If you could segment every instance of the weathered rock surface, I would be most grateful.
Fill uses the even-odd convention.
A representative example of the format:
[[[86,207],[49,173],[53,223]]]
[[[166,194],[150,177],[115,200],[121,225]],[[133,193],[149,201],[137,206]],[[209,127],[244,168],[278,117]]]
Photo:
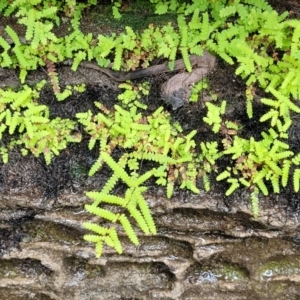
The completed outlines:
[[[140,236],[141,244],[137,247],[130,244],[127,238],[123,236],[124,252],[121,256],[106,248],[101,259],[95,259],[93,247],[82,240],[83,231],[80,224],[91,218],[81,207],[88,199],[80,193],[70,193],[66,191],[47,205],[42,197],[33,197],[25,191],[1,196],[1,244],[4,252],[0,262],[0,283],[1,299],[152,299],[298,299],[300,292],[300,280],[299,225],[296,215],[286,215],[286,208],[281,200],[281,207],[267,207],[267,201],[262,201],[263,208],[260,218],[256,221],[252,219],[246,199],[242,199],[231,212],[220,196],[203,194],[196,196],[180,194],[170,201],[159,195],[160,191],[147,197],[155,218],[158,229],[158,236]]]

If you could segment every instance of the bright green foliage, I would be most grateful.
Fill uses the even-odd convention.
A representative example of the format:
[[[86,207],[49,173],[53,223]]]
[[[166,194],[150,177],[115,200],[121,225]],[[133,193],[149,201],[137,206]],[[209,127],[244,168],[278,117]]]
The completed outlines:
[[[138,101],[140,100],[142,96],[146,96],[150,94],[149,93],[150,86],[148,82],[145,82],[136,87],[134,86],[130,83],[123,83],[119,85],[119,88],[122,88],[126,90],[118,96],[118,100],[122,101],[123,106],[127,106],[130,107],[135,106],[142,109],[147,109],[147,106]]]
[[[22,153],[26,155],[29,151],[36,156],[43,154],[48,165],[51,161],[53,155],[58,155],[60,151],[66,148],[69,142],[78,142],[82,139],[80,134],[71,134],[75,126],[75,122],[68,119],[57,118],[52,120],[49,119],[49,108],[44,105],[39,105],[36,101],[39,95],[39,91],[46,82],[40,82],[36,90],[24,85],[24,89],[16,92],[9,90],[0,90],[0,119],[1,123],[0,130],[0,137],[7,133],[13,136],[8,147],[10,148],[20,144]],[[1,146],[2,161],[7,162],[8,158],[8,154],[6,149]]]
[[[299,192],[300,180],[300,169],[296,169],[294,172],[293,182],[294,184],[294,188],[295,192]]]
[[[155,173],[157,169],[153,169],[140,176],[133,174],[131,177],[124,169],[124,157],[126,154],[117,162],[106,152],[101,152],[100,156],[109,166],[114,172],[113,176],[109,180],[101,192],[88,192],[87,195],[94,200],[94,204],[85,206],[86,210],[91,213],[96,215],[101,218],[107,220],[112,223],[120,222],[126,234],[133,244],[137,245],[139,242],[136,234],[127,215],[134,219],[142,231],[147,234],[151,233],[156,235],[156,228],[147,204],[142,194],[148,189],[141,185]],[[94,235],[85,235],[86,240],[96,243],[96,249],[102,249],[102,244],[105,243],[109,246],[114,248],[118,253],[122,253],[122,247],[116,232],[114,228],[100,227],[99,225],[92,223],[84,223],[83,225],[88,229],[94,232]],[[118,181],[120,178],[128,187],[124,197],[110,194],[110,192]],[[118,213],[114,213],[109,210],[100,208],[98,206],[105,203],[111,206],[115,205],[122,210]],[[101,251],[97,251],[97,256],[101,256]],[[110,238],[113,231],[114,238]]]
[[[216,162],[222,155],[222,153],[218,151],[218,146],[217,142],[206,142],[208,143],[201,142],[200,146],[201,148],[201,152],[197,161],[201,167],[199,169],[199,175],[201,175],[203,179],[203,182],[205,190],[208,191],[210,190],[210,186],[209,175],[212,171],[217,171]]]
[[[280,193],[280,179],[282,186],[286,186],[289,176],[289,171],[293,160],[294,154],[289,148],[289,145],[277,139],[270,134],[263,132],[262,135],[263,139],[259,141],[255,141],[252,137],[250,140],[243,139],[237,136],[231,141],[231,138],[224,139],[225,150],[222,152],[226,155],[230,155],[235,162],[234,167],[227,167],[226,170],[218,175],[217,180],[225,180],[232,185],[230,186],[225,195],[229,195],[242,185],[255,188],[257,192],[259,190],[266,196],[269,192],[265,182],[270,182],[272,186],[274,193]],[[297,171],[294,171],[294,187],[296,193],[297,191]],[[252,214],[257,215],[257,209],[253,202],[257,197],[251,196],[252,206],[255,210]]]
[[[259,191],[257,187],[255,187],[253,192],[252,192],[250,196],[252,208],[253,217],[256,219],[258,218],[259,214],[259,198],[258,200]]]
[[[94,0],[90,1],[86,4],[81,3],[77,4],[75,0],[63,1],[51,1],[52,3],[45,1],[25,1],[15,0],[11,5],[6,8],[4,14],[9,15],[15,10],[15,14],[18,18],[18,23],[26,26],[25,41],[21,42],[16,32],[11,27],[6,26],[5,30],[15,45],[13,49],[6,40],[0,37],[0,45],[5,51],[1,53],[0,60],[0,67],[14,67],[18,66],[20,69],[20,80],[24,84],[28,70],[34,70],[41,66],[46,65],[51,84],[53,85],[53,89],[59,100],[63,100],[72,93],[72,88],[68,87],[64,92],[61,92],[58,83],[58,79],[54,63],[60,62],[68,58],[74,58],[73,70],[81,61],[87,57],[92,60],[92,51],[89,44],[92,38],[91,34],[85,35],[79,30],[78,25],[82,10],[92,4],[96,4]],[[59,26],[60,20],[57,15],[59,10],[63,10],[67,16],[72,18],[71,22],[75,35],[71,34],[65,38],[58,38],[53,32],[55,24]],[[39,5],[38,8],[34,5]]]
[[[100,155],[91,168],[89,175],[94,175],[105,163],[112,169],[113,174],[104,186],[101,192],[91,192],[87,194],[95,201],[91,206],[87,206],[88,211],[113,223],[120,222],[126,234],[134,244],[139,243],[129,215],[135,220],[141,230],[147,234],[155,232],[155,226],[145,200],[142,195],[147,188],[141,185],[151,177],[156,177],[156,183],[167,187],[167,196],[171,198],[175,183],[180,183],[180,188],[186,188],[194,192],[199,193],[196,183],[197,176],[202,176],[206,181],[209,173],[214,167],[215,162],[220,155],[216,150],[217,143],[203,144],[204,153],[198,160],[195,151],[195,143],[193,139],[196,133],[195,129],[186,136],[181,134],[181,127],[172,125],[169,113],[165,112],[160,108],[148,116],[144,116],[136,110],[141,103],[132,102],[131,98],[137,99],[137,91],[143,93],[143,86],[135,87],[127,83],[121,86],[126,89],[121,97],[123,104],[131,104],[130,108],[124,109],[116,104],[113,113],[96,101],[96,106],[102,111],[93,116],[90,111],[76,114],[79,121],[84,127],[84,129],[91,137],[89,145],[90,150],[99,142],[100,148]],[[88,235],[86,239],[97,244],[96,249],[102,249],[103,242],[116,249],[119,244],[113,244],[110,239],[108,244],[105,237],[110,234],[111,228],[104,232],[101,238],[92,237]],[[123,181],[128,187],[124,197],[110,194],[119,180]],[[146,160],[156,162],[158,166],[140,175],[140,164]],[[105,203],[117,206],[121,208],[122,213],[113,213],[109,210],[98,207]],[[117,162],[112,158],[113,150],[117,147],[127,150]],[[97,233],[98,226],[91,230]],[[201,166],[205,161],[205,168]],[[87,228],[92,228],[90,223]],[[131,99],[126,99],[127,95]]]
[[[193,168],[188,164],[193,161],[195,144],[192,138],[196,134],[196,130],[184,137],[177,137],[181,130],[180,125],[176,128],[172,126],[169,113],[165,112],[160,108],[151,115],[147,117],[137,112],[137,107],[132,103],[131,109],[123,109],[121,106],[115,105],[115,111],[111,112],[98,102],[95,102],[96,106],[103,112],[93,116],[90,111],[77,114],[80,123],[84,125],[84,129],[91,137],[88,148],[92,149],[98,140],[100,144],[100,151],[106,152],[110,155],[116,146],[131,150],[127,156],[124,156],[124,169],[127,163],[132,175],[138,176],[140,161],[145,160],[155,161],[161,165],[160,172],[156,171],[154,176],[158,178],[156,183],[164,185],[177,180],[181,183],[181,187],[187,187],[193,190],[198,190],[195,186],[196,175],[192,171]],[[92,175],[102,167],[103,161],[101,154],[92,167],[89,174]],[[166,179],[167,173],[175,171],[176,169],[179,175],[175,178],[170,176]],[[128,89],[121,95],[122,103],[128,94]],[[130,90],[141,90],[142,87]],[[139,107],[141,103],[137,103]]]
[[[101,68],[111,66],[116,70],[134,70],[139,67],[148,67],[154,58],[166,58],[169,62],[169,69],[173,68],[175,59],[182,56],[187,70],[191,72],[191,66],[188,58],[189,54],[201,55],[204,49],[211,51],[230,64],[238,63],[236,74],[246,80],[246,111],[250,119],[255,113],[252,106],[258,86],[270,94],[259,101],[269,109],[259,120],[270,125],[259,141],[238,137],[240,125],[226,119],[224,100],[221,105],[207,103],[207,114],[204,121],[211,126],[214,133],[223,136],[223,152],[217,142],[200,142],[201,153],[196,155],[194,138],[196,130],[184,135],[179,124],[171,122],[170,115],[161,108],[150,115],[138,111],[147,109],[141,98],[148,95],[149,88],[146,83],[137,87],[128,82],[120,85],[126,91],[119,96],[120,103],[111,111],[99,102],[94,102],[101,112],[94,116],[90,111],[77,114],[78,121],[90,136],[89,150],[99,143],[100,148],[99,157],[90,169],[90,176],[99,171],[104,163],[112,169],[113,174],[100,192],[90,192],[89,196],[94,200],[94,204],[85,206],[88,211],[113,225],[86,223],[85,227],[94,233],[84,236],[86,240],[95,243],[97,256],[103,252],[103,243],[121,253],[122,248],[115,226],[116,222],[134,244],[138,243],[136,225],[145,233],[155,233],[155,226],[148,207],[142,195],[147,190],[143,185],[150,177],[155,177],[157,184],[166,186],[167,197],[171,198],[176,183],[198,194],[197,178],[202,178],[205,190],[209,190],[211,173],[217,171],[217,161],[221,156],[230,155],[231,163],[217,176],[217,180],[226,180],[229,185],[226,195],[230,195],[240,187],[248,188],[254,217],[259,216],[259,193],[267,195],[271,189],[276,193],[286,186],[292,176],[295,193],[299,191],[300,179],[300,154],[289,151],[288,134],[294,118],[300,111],[298,100],[300,96],[300,20],[287,20],[288,12],[279,15],[265,0],[193,0],[189,1],[169,0],[150,0],[158,14],[178,13],[177,25],[169,23],[157,28],[152,23],[145,29],[135,33],[129,26],[123,33],[97,36],[82,33],[79,26],[83,10],[97,2],[93,0],[77,1],[3,0],[0,4],[0,12],[5,16],[14,16],[25,29],[25,36],[21,37],[9,26],[5,27],[6,37],[0,35],[0,68],[18,68],[21,83],[25,82],[28,71],[42,67],[46,70],[54,92],[58,100],[65,100],[74,90],[83,91],[83,86],[69,87],[61,91],[56,65],[67,60],[71,60],[71,69],[75,72],[82,62],[95,60]],[[7,162],[9,149],[19,144],[24,155],[30,151],[37,156],[43,153],[47,163],[71,142],[80,140],[80,135],[73,135],[76,122],[68,119],[50,119],[48,107],[38,104],[37,100],[40,88],[34,89],[25,85],[20,91],[0,90],[0,137],[12,135],[9,144],[0,146],[0,156],[3,162]],[[69,33],[63,37],[54,34],[61,21],[61,16],[70,20]],[[113,195],[112,191],[120,179],[128,186],[125,195]],[[153,161],[156,167],[145,173],[140,173],[141,161]],[[112,11],[115,18],[120,18],[121,0],[113,1]],[[195,101],[205,85],[201,81],[195,87],[190,100]],[[113,150],[117,147],[126,153],[116,161]],[[105,209],[100,207],[103,202],[107,205]],[[109,210],[109,206],[115,206],[115,210]]]
[[[212,125],[212,129],[214,133],[218,133],[221,128],[222,122],[221,114],[222,116],[225,112],[226,106],[226,101],[223,101],[221,105],[221,107],[219,107],[209,102],[207,103],[206,104],[207,110],[208,108],[207,116],[203,118],[204,122],[205,122],[210,125]]]

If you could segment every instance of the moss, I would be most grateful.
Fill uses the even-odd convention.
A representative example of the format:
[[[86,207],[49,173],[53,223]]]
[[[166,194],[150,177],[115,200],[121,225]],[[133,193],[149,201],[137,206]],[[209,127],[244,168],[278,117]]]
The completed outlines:
[[[268,280],[276,276],[286,276],[300,274],[300,257],[296,256],[289,256],[287,257],[282,257],[275,259],[270,260],[265,263],[259,267],[257,271],[257,275],[259,278]]]
[[[229,263],[220,263],[213,266],[215,267],[210,268],[211,273],[214,274],[215,277],[220,280],[231,281],[242,281],[248,279],[248,274],[247,270],[237,265]]]
[[[201,282],[208,282],[212,283],[221,280],[221,281],[238,282],[246,282],[249,278],[249,273],[247,269],[240,266],[236,264],[227,262],[216,262],[212,261],[207,265],[202,266],[198,266],[187,275],[190,283],[194,284],[198,284]]]
[[[26,224],[24,230],[27,235],[27,241],[34,242],[54,242],[72,244],[77,243],[81,241],[81,234],[76,230],[62,225],[49,222],[41,221],[37,221]]]

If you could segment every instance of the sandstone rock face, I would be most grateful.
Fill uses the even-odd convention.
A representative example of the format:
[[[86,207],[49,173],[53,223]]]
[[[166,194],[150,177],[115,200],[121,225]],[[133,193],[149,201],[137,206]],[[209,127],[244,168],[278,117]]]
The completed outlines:
[[[287,215],[283,199],[280,207],[273,204],[269,207],[271,200],[262,201],[262,212],[260,218],[256,221],[252,219],[246,199],[242,195],[234,209],[228,209],[220,195],[204,194],[196,196],[180,192],[173,200],[168,200],[161,196],[160,189],[146,197],[152,210],[158,229],[157,236],[140,236],[141,244],[137,247],[131,245],[125,236],[121,239],[124,246],[124,253],[120,256],[107,248],[100,259],[95,258],[93,246],[82,240],[83,230],[80,223],[91,218],[83,209],[82,204],[89,201],[83,194],[65,191],[52,201],[38,195],[30,195],[29,189],[1,195],[1,226],[0,237],[2,256],[0,262],[0,283],[1,299],[72,299],[76,300],[97,299],[246,299],[296,299],[300,293],[300,273],[299,234],[297,217],[291,214]]]

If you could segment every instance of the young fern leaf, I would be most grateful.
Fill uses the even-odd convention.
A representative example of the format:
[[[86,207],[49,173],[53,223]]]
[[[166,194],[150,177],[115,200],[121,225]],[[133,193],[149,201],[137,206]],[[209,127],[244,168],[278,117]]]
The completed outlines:
[[[113,248],[118,252],[116,253],[122,254],[123,251],[122,246],[119,239],[116,231],[115,228],[110,228],[109,233],[109,237],[110,237],[113,244]],[[96,250],[97,252],[97,249]]]
[[[167,198],[170,199],[172,197],[174,189],[174,182],[170,180],[168,180],[167,187]]]
[[[104,242],[109,246],[113,248],[120,254],[122,253],[122,247],[118,237],[117,234],[116,230],[113,228],[106,228],[94,223],[85,222],[83,225],[85,228],[94,232],[98,234],[96,235],[92,235],[88,234],[84,236],[84,239],[89,242],[92,242],[96,244],[96,257],[98,258],[102,255],[103,243]]]
[[[136,235],[127,217],[123,214],[121,216],[120,214],[119,220],[125,231],[127,235],[133,244],[138,245],[139,243],[138,237]]]
[[[216,180],[219,181],[224,180],[224,179],[229,177],[231,175],[229,171],[227,170],[224,171],[220,174],[217,176]]]
[[[183,60],[186,68],[188,72],[191,72],[192,71],[192,67],[190,62],[189,57],[188,49],[186,47],[182,47],[180,48]]]
[[[115,49],[115,54],[114,65],[113,65],[115,70],[120,70],[121,68],[122,61],[123,47],[121,45],[117,45]]]
[[[282,173],[282,186],[284,187],[288,186],[287,185],[289,174],[290,167],[291,165],[291,161],[287,160],[284,160],[283,164]]]
[[[280,192],[279,181],[279,176],[277,174],[273,174],[275,175],[271,176],[271,181],[274,193],[278,193]]]
[[[87,192],[86,195],[90,198],[94,200],[94,201],[92,205],[94,207],[98,207],[98,205],[102,202],[113,204],[120,206],[124,206],[126,204],[124,201],[124,199],[118,196],[112,195],[107,194],[103,192],[103,190],[100,192],[93,192],[95,191]]]
[[[8,51],[10,48],[11,47],[9,43],[1,36],[0,37],[0,46],[6,51]]]
[[[254,188],[254,190],[251,194],[250,196],[252,209],[252,213],[255,219],[257,219],[259,215],[259,200],[258,196],[259,192],[257,188]]]
[[[153,169],[152,169],[148,171],[141,176],[136,179],[136,186],[139,186],[147,180],[152,176],[154,175],[154,173],[158,170],[155,168]]]
[[[101,240],[99,240],[96,244],[95,246],[96,258],[99,258],[102,254],[103,248],[103,244]],[[87,239],[86,239],[87,241],[89,240]]]
[[[115,186],[119,179],[118,175],[115,173],[113,173],[113,174],[108,180],[104,186],[101,191],[101,193],[105,194],[109,194]]]
[[[133,187],[136,186],[136,182],[133,180],[131,178],[125,171],[124,169],[117,164],[109,154],[105,152],[101,152],[101,154],[100,156],[119,177],[120,178],[121,178],[123,182],[127,184],[129,187]]]
[[[137,193],[137,203],[140,209],[147,224],[149,229],[152,234],[156,234],[156,227],[152,217],[151,214],[150,210],[142,194]]]
[[[89,171],[88,175],[91,176],[93,176],[97,171],[101,169],[102,166],[104,161],[103,160],[101,156],[100,155]]]
[[[21,45],[21,43],[19,38],[17,34],[10,26],[6,26],[5,30],[9,36],[10,36],[13,41],[13,42],[16,47]]]
[[[129,204],[127,207],[130,214],[136,221],[144,233],[149,234],[150,232],[150,231],[146,222],[144,219],[144,218],[140,212],[136,209],[136,205],[135,204],[133,205]]]
[[[300,178],[300,169],[296,169],[294,172],[293,178],[294,190],[297,194],[299,192]]]
[[[109,230],[108,228],[104,227],[94,223],[88,222],[84,222],[83,225],[83,227],[98,234],[98,236],[104,236],[108,234]]]
[[[249,187],[250,187],[250,182],[249,182],[243,178],[239,178],[239,180],[244,186]]]
[[[292,159],[292,163],[298,166],[300,163],[300,153],[299,153]]]
[[[227,190],[225,194],[226,196],[230,196],[238,187],[239,189],[240,184],[239,184],[237,179],[230,179],[226,181],[231,182],[231,185],[229,189]]]
[[[207,12],[204,12],[202,15],[202,19],[201,30],[200,37],[201,41],[205,41],[208,40],[210,33],[209,20],[209,16]]]
[[[118,217],[119,216],[105,209],[102,209],[95,206],[86,204],[85,207],[86,210],[90,213],[100,217],[108,220],[114,223],[115,222],[117,221]]]
[[[263,180],[263,179],[260,180],[256,182],[257,185],[264,195],[265,196],[269,195],[268,194],[268,190]]]

